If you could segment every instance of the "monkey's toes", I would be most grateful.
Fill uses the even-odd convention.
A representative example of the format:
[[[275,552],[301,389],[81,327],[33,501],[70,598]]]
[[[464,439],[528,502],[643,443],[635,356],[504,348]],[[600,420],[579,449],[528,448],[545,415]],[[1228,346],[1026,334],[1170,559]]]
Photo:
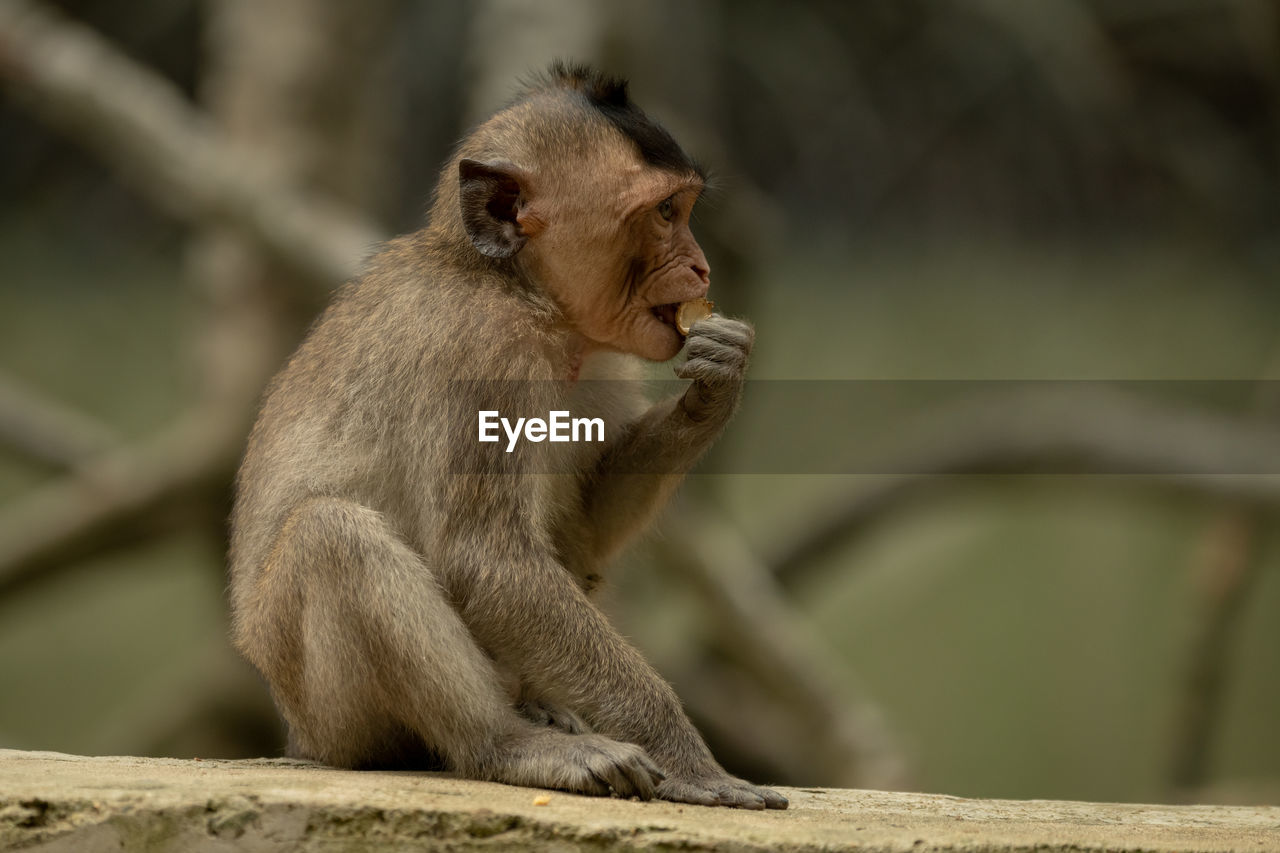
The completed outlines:
[[[772,809],[787,809],[789,805],[789,800],[782,795],[771,789],[757,787],[753,789],[764,799],[767,808]]]
[[[786,809],[790,802],[783,796],[768,788],[753,785],[736,779],[735,784],[722,791],[722,795],[732,799],[741,794],[746,795],[750,802],[760,801],[765,809]],[[745,808],[760,808],[761,806],[749,805]]]
[[[758,787],[732,777],[687,780],[667,779],[658,786],[658,797],[665,800],[702,805],[758,810],[787,808],[788,802],[786,798],[767,788]]]
[[[659,799],[675,802],[709,806],[720,805],[719,797],[709,788],[676,779],[667,779],[657,786],[657,795]]]

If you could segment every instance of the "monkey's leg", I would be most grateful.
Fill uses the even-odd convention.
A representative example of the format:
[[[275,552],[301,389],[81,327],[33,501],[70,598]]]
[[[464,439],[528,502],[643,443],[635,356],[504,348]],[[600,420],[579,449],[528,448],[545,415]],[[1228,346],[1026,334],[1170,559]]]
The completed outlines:
[[[467,777],[598,794],[651,797],[661,774],[639,747],[592,734],[572,736],[553,728],[536,727],[519,717],[501,689],[497,672],[455,612],[427,564],[394,533],[381,514],[347,501],[321,497],[304,502],[287,518],[258,583],[257,596],[240,616],[239,642],[272,684],[291,731],[291,741],[306,755],[340,766],[359,766],[381,758],[378,751],[405,729],[415,734],[452,769]]]

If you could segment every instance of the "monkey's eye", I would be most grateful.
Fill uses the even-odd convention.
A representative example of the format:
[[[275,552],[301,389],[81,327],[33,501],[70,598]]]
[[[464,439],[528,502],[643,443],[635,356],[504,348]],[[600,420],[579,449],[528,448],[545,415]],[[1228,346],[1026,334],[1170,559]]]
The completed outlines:
[[[661,202],[657,207],[658,214],[666,221],[671,221],[674,214],[673,199],[669,197]]]

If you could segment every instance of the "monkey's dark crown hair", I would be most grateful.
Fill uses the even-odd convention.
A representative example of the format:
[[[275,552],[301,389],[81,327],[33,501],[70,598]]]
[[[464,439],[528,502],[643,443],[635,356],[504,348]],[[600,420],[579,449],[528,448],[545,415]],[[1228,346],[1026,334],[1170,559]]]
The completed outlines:
[[[571,90],[581,93],[589,104],[625,136],[636,144],[642,158],[652,166],[678,173],[694,173],[706,178],[704,171],[679,145],[667,130],[650,118],[630,100],[626,79],[605,74],[584,64],[555,61],[544,74],[534,77],[525,88],[525,94],[554,89]]]

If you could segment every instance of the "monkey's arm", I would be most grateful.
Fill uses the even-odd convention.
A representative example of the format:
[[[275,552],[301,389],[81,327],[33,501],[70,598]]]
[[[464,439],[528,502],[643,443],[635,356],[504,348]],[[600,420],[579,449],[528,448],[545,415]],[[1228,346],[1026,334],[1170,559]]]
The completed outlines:
[[[619,634],[538,539],[514,521],[519,513],[503,513],[514,525],[473,527],[449,544],[445,568],[451,598],[460,603],[459,612],[474,637],[504,669],[515,673],[538,693],[579,712],[594,731],[620,741],[640,745],[667,775],[658,788],[658,796],[675,801],[754,808],[784,808],[787,801],[776,793],[732,777],[720,767],[685,714],[674,691],[629,643]]]
[[[602,563],[619,550],[630,536],[642,529],[665,504],[696,460],[712,445],[737,407],[755,331],[749,324],[715,315],[693,325],[686,345],[687,359],[677,370],[678,377],[693,380],[685,393],[659,402],[625,427],[604,453],[594,475],[586,484],[584,497],[596,560]]]

